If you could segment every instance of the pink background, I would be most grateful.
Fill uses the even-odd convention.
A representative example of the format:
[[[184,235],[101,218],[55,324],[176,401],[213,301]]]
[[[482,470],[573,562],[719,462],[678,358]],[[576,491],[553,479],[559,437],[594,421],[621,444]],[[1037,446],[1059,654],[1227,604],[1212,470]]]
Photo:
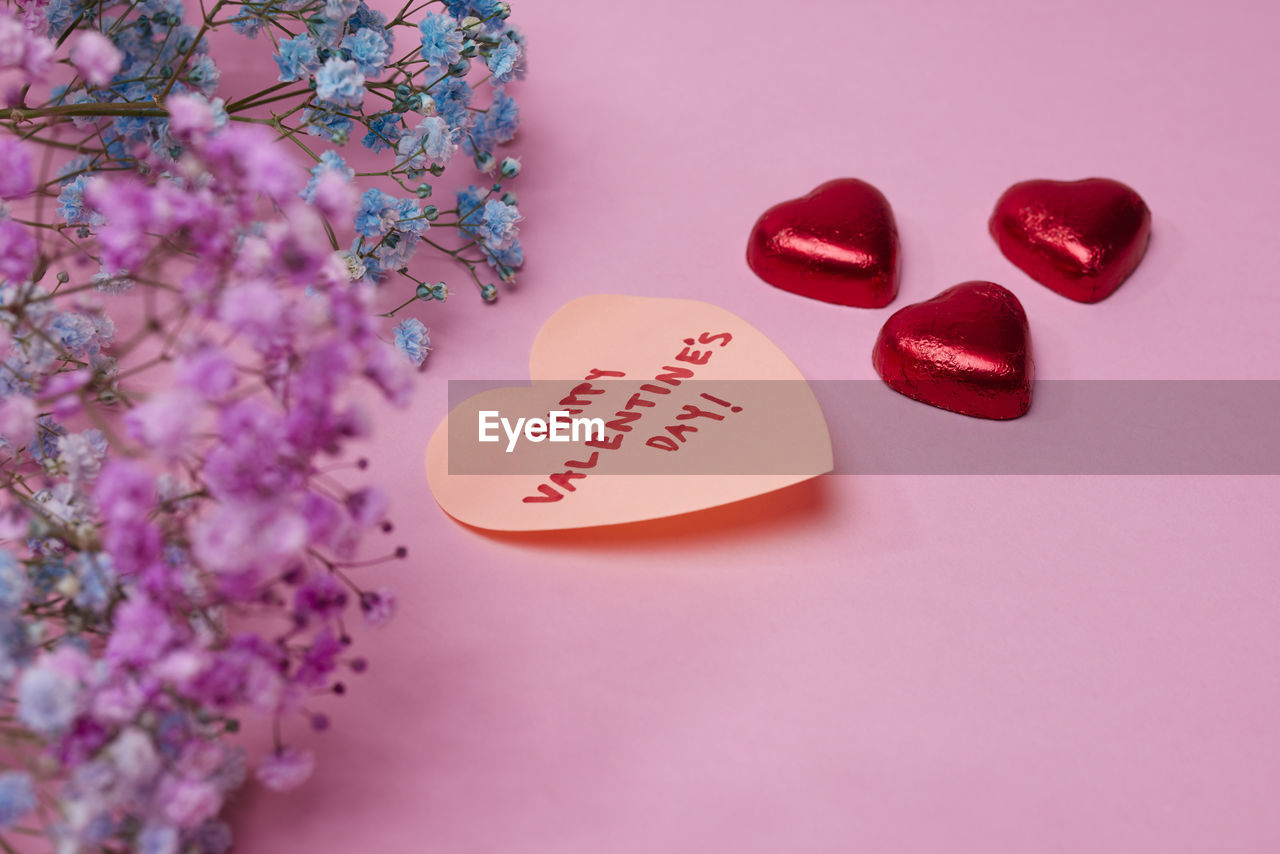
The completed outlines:
[[[464,290],[425,318],[437,345],[413,409],[381,412],[373,473],[393,487],[401,541],[413,559],[372,573],[399,588],[403,615],[389,628],[359,638],[374,666],[347,697],[327,704],[335,729],[303,739],[320,753],[320,771],[303,789],[283,796],[252,790],[233,813],[242,852],[611,852],[1272,852],[1280,849],[1280,580],[1280,479],[1271,477],[833,477],[740,506],[628,529],[523,538],[487,535],[455,524],[434,506],[422,473],[422,450],[445,409],[448,378],[521,378],[536,329],[558,306],[583,293],[613,292],[706,298],[756,323],[812,378],[871,378],[870,344],[888,313],[968,278],[990,278],[1015,290],[1029,312],[1040,378],[1280,378],[1275,252],[1280,219],[1278,5],[1268,2],[888,2],[723,0],[629,3],[519,0],[516,15],[532,40],[531,76],[518,88],[523,110],[521,199],[529,264],[520,286],[489,307]],[[865,178],[885,192],[898,215],[906,260],[901,295],[889,310],[844,309],[791,296],[756,281],[742,260],[748,229],[763,208],[842,174]],[[1135,186],[1155,212],[1152,249],[1133,279],[1102,305],[1076,305],[1033,283],[1004,260],[984,230],[989,209],[1007,184],[1026,178],[1112,176]]]

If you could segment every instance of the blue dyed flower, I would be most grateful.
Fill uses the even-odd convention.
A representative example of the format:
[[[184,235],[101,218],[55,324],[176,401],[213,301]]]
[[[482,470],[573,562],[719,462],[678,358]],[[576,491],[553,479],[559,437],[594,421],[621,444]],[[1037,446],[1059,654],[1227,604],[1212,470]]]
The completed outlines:
[[[429,225],[414,199],[394,199],[382,209],[378,224],[381,230],[386,236],[378,241],[373,251],[379,270],[394,270],[402,268],[408,263],[416,248],[420,235]]]
[[[459,78],[448,78],[436,84],[431,90],[438,114],[442,117],[454,128],[466,128],[473,120],[469,107],[473,97],[473,90],[467,82]]]
[[[88,355],[91,349],[96,352],[99,348],[95,344],[97,330],[92,318],[83,314],[67,312],[59,314],[50,324],[48,331],[52,338],[72,354],[78,356]]]
[[[78,9],[74,9],[71,0],[54,0],[48,6],[45,11],[48,22],[47,36],[57,42],[74,20],[78,20]]]
[[[395,145],[403,135],[402,114],[388,112],[379,114],[368,121],[367,125],[369,132],[362,138],[362,145],[376,153],[387,149]]]
[[[81,174],[71,181],[63,185],[57,200],[57,210],[59,215],[69,225],[85,225],[90,224],[93,214],[85,204],[84,191],[88,179],[87,175]]]
[[[341,43],[341,47],[346,50],[351,60],[357,63],[359,71],[367,77],[376,77],[382,73],[390,56],[391,49],[385,38],[377,31],[371,28],[365,28],[346,36]]]
[[[187,79],[198,87],[204,95],[211,98],[217,88],[220,78],[220,71],[210,56],[204,55],[192,62],[187,73]]]
[[[480,223],[477,229],[478,236],[488,247],[495,250],[506,247],[516,236],[518,229],[516,225],[522,218],[516,207],[495,199],[486,202],[483,208]]]
[[[413,168],[423,169],[428,165],[445,165],[453,155],[457,148],[451,129],[444,119],[438,116],[432,116],[422,120],[417,127],[405,134],[398,143],[397,150],[402,162]]]
[[[389,230],[395,218],[387,216],[396,208],[397,202],[396,198],[378,188],[370,188],[363,193],[354,220],[355,231],[365,237],[375,238]]]
[[[316,95],[319,100],[339,106],[359,106],[363,99],[365,79],[355,61],[343,60],[337,57],[330,57],[315,75]]]
[[[37,598],[46,597],[70,574],[70,570],[64,562],[59,559],[48,559],[32,565],[30,579]]]
[[[307,109],[304,113],[304,121],[308,134],[326,139],[339,144],[344,144],[348,140],[353,123],[349,117],[335,112]]]
[[[394,49],[394,33],[387,26],[387,19],[386,15],[372,8],[365,1],[361,0],[354,14],[348,22],[349,29],[353,32],[368,28],[378,31],[390,48]]]
[[[406,318],[394,328],[394,341],[396,348],[408,358],[414,365],[421,365],[425,360],[430,348],[430,341],[427,330],[423,323],[415,318]]]
[[[138,5],[144,13],[150,16],[164,15],[173,20],[181,20],[184,10],[182,0],[146,0]]]
[[[18,716],[22,723],[39,733],[50,735],[66,729],[78,714],[78,684],[72,677],[48,666],[34,666],[24,672],[18,683]]]
[[[36,461],[42,462],[46,459],[56,459],[58,455],[58,439],[66,433],[66,429],[56,422],[48,415],[42,415],[37,418],[36,442],[28,448],[28,451]]]
[[[497,91],[491,105],[484,115],[484,122],[486,131],[496,142],[501,143],[509,142],[516,134],[519,124],[519,110],[515,99],[509,96],[503,91]]]
[[[8,830],[36,807],[36,794],[32,779],[28,773],[17,771],[6,771],[0,774],[0,829]]]
[[[7,688],[23,666],[29,661],[31,652],[29,639],[27,633],[27,620],[0,611],[0,687]]]
[[[71,480],[81,482],[95,479],[99,474],[107,453],[107,443],[104,435],[98,429],[90,429],[60,437],[58,441],[58,453],[59,461]]]
[[[325,0],[324,17],[329,20],[335,21],[344,22],[353,16],[356,12],[358,0]]]
[[[123,140],[133,143],[149,144],[154,137],[157,127],[153,119],[148,117],[121,117],[114,120],[108,133],[109,137],[114,135],[116,141]]]
[[[309,76],[319,67],[318,45],[310,35],[304,34],[280,41],[279,52],[274,58],[280,72],[279,80],[283,82],[293,82]]]
[[[368,281],[379,283],[386,281],[390,274],[390,270],[383,267],[379,259],[371,257],[361,259],[365,270],[364,278]],[[357,247],[353,245],[353,253]]]
[[[468,155],[474,156],[481,152],[493,152],[498,145],[509,142],[514,138],[519,124],[519,115],[516,101],[500,90],[495,93],[493,101],[486,111],[475,114],[474,122],[463,138],[463,147]]]
[[[524,265],[524,251],[518,238],[512,240],[507,246],[500,249],[487,249],[485,253],[487,263],[497,271],[500,278],[504,281],[509,282],[514,281],[515,277],[514,271]]]
[[[332,150],[327,150],[321,154],[320,161],[311,169],[311,176],[300,195],[303,199],[309,202],[313,200],[320,181],[326,172],[333,171],[343,176],[349,181],[354,178],[354,169],[350,168],[340,154]]]
[[[312,19],[309,29],[321,45],[332,49],[336,48],[345,32],[345,22],[341,19],[335,19],[321,16]]]
[[[495,140],[489,135],[482,113],[479,117],[462,136],[461,147],[468,156],[475,157],[485,154],[491,154],[496,144]]]
[[[450,13],[460,18],[472,15],[481,19],[496,18],[500,0],[446,0],[446,5]]]
[[[461,230],[474,237],[481,222],[482,209],[486,195],[484,191],[474,186],[469,186],[456,192],[458,214]]]
[[[170,825],[147,825],[138,835],[137,844],[137,854],[174,854],[180,850],[181,837],[177,829]]]
[[[394,227],[403,233],[418,235],[428,229],[429,223],[422,215],[421,207],[414,199],[397,199],[392,212],[394,216]]]
[[[0,549],[0,611],[17,611],[25,602],[29,587],[27,574],[25,566],[16,560],[10,552]]]
[[[115,588],[116,576],[110,556],[103,552],[79,553],[72,561],[72,566],[80,585],[73,599],[77,606],[100,613],[104,611],[110,603]]]
[[[430,65],[440,68],[446,67],[460,59],[463,40],[463,34],[458,28],[457,19],[450,15],[438,13],[428,13],[418,25],[421,33],[421,55]]]
[[[506,39],[488,56],[487,65],[492,75],[495,84],[502,84],[508,82],[514,75],[517,69],[521,54],[521,47],[511,39]]]
[[[241,5],[231,25],[233,30],[244,37],[255,38],[269,23],[267,17],[260,12],[258,7],[250,5]]]

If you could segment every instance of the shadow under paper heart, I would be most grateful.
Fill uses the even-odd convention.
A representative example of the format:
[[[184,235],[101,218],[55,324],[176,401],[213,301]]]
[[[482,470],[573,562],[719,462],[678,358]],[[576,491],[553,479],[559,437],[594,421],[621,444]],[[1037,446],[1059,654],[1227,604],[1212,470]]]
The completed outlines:
[[[466,528],[492,540],[526,546],[545,546],[607,551],[621,547],[631,550],[655,549],[666,550],[674,543],[713,545],[718,542],[735,541],[757,533],[775,535],[804,526],[826,523],[835,513],[826,477],[817,477],[769,493],[698,511],[653,520],[571,529],[518,532],[495,531],[462,524]]]

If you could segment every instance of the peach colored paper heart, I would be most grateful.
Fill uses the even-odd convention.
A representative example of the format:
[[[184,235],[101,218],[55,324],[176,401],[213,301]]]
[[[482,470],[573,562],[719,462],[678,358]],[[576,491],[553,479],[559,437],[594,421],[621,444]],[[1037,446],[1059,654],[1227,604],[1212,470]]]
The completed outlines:
[[[595,294],[567,303],[544,324],[533,344],[530,362],[531,385],[486,389],[457,405],[431,436],[426,455],[428,483],[441,508],[462,523],[491,530],[522,531],[570,529],[643,521],[698,511],[762,495],[818,476],[833,469],[830,437],[821,409],[799,370],[763,333],[729,311],[701,301]],[[480,411],[495,411],[511,418],[559,409],[607,421],[603,440],[565,444],[520,442],[515,453],[504,453],[505,433],[497,444],[479,444],[477,422]]]

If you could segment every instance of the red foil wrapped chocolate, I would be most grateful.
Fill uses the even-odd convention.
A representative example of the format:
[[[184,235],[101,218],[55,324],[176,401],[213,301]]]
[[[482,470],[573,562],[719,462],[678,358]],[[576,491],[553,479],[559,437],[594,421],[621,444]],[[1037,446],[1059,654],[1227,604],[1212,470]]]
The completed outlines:
[[[752,270],[766,282],[787,291],[831,303],[875,309],[890,304],[897,294],[900,272],[898,232],[890,205],[882,193],[871,185],[858,179],[844,178],[825,182],[807,195],[775,205],[760,216],[752,230],[747,249],[747,261]]]
[[[1073,182],[1034,180],[1015,184],[1000,197],[989,223],[990,232],[1006,257],[1034,279],[1067,298],[1086,303],[1098,302],[1113,293],[1137,267],[1145,252],[1150,235],[1151,213],[1142,198],[1128,186],[1110,179],[1092,178]]]
[[[997,284],[984,281],[971,281],[949,288],[930,300],[901,308],[886,321],[876,342],[872,359],[876,371],[891,388],[908,397],[943,409],[981,418],[1006,420],[1022,416],[1030,406],[1033,375],[1029,328],[1025,311],[1014,294]]]

